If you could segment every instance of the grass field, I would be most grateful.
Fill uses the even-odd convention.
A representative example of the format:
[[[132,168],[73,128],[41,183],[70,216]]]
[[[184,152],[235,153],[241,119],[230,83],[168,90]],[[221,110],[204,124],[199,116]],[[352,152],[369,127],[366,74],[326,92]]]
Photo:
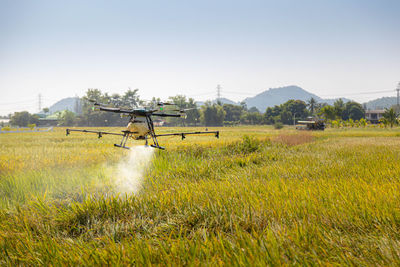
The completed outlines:
[[[146,169],[144,161],[136,166],[128,151],[112,147],[120,139],[109,136],[97,139],[95,135],[75,133],[66,138],[64,128],[47,133],[0,134],[0,265],[123,265],[127,264],[194,265],[297,265],[400,265],[400,129],[328,129],[323,132],[307,132],[290,129],[275,130],[271,127],[229,127],[220,129],[222,137],[188,137],[183,141],[176,137],[160,141],[168,150],[154,152]],[[121,163],[126,169],[132,167],[141,183],[135,184],[135,194],[121,183],[120,170]],[[159,132],[176,131],[180,129],[159,128]]]

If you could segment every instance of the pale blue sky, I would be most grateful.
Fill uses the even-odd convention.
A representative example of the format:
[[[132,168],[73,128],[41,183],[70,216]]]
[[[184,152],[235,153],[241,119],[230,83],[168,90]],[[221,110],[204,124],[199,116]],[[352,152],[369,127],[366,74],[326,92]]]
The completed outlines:
[[[0,102],[0,114],[26,109],[36,111],[38,93],[43,94],[44,106],[48,106],[61,98],[76,95],[82,96],[88,88],[98,88],[104,91],[122,93],[129,88],[138,88],[141,96],[148,99],[154,96],[165,98],[172,95],[183,94],[199,99],[214,98],[216,85],[221,83],[223,96],[239,101],[248,95],[254,95],[271,87],[297,85],[320,96],[345,96],[361,101],[387,95],[393,95],[400,76],[400,1],[382,0],[356,0],[314,1],[308,0],[256,1],[39,1],[0,0],[0,91],[2,95]],[[351,93],[388,90],[393,89],[393,93],[349,96]]]

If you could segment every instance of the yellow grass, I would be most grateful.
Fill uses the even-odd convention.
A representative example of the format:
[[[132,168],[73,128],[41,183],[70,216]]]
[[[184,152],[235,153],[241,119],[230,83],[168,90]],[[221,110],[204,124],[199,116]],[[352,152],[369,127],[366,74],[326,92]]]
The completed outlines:
[[[109,136],[98,139],[94,135],[75,133],[66,138],[64,128],[48,133],[0,134],[0,263],[12,265],[103,265],[107,264],[212,265],[293,265],[398,265],[400,252],[400,129],[328,129],[323,132],[304,132],[288,128],[281,130],[261,127],[222,127],[220,140],[210,136],[187,137],[183,142],[179,138],[159,139],[168,150],[156,152],[151,164],[145,173],[141,190],[135,195],[121,195],[115,186],[115,169],[119,162],[124,161],[128,151],[112,147],[120,139]],[[158,128],[159,133],[179,131],[183,129]]]

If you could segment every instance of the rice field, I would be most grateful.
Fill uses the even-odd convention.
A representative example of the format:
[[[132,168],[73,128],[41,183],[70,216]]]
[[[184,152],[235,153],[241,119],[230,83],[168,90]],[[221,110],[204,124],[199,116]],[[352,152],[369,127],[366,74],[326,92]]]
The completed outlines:
[[[63,127],[47,133],[18,133],[0,134],[0,265],[7,265],[218,265],[369,265],[400,265],[400,129],[359,128],[355,129],[328,129],[323,132],[297,131],[288,127],[279,131],[267,126],[220,128],[220,140],[210,136],[188,137],[182,141],[176,137],[159,139],[166,151],[152,151],[145,163],[143,154],[112,147],[120,139],[109,135],[99,139],[95,135],[74,133],[66,138]],[[134,184],[126,183],[122,169],[133,175]],[[159,133],[183,130],[178,128],[158,128]]]

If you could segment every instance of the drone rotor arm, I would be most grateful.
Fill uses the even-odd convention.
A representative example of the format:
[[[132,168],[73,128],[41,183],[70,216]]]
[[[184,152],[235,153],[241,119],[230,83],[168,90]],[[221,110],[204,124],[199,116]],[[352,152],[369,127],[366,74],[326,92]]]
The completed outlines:
[[[183,141],[184,138],[185,140],[186,135],[197,135],[210,134],[214,134],[216,138],[219,138],[219,131],[205,131],[201,132],[199,131],[197,132],[189,132],[175,133],[163,134],[155,135],[155,137],[159,137],[174,136],[181,136]]]
[[[79,132],[90,133],[94,133],[98,134],[98,138],[100,138],[104,135],[113,135],[124,136],[124,134],[108,132],[98,131],[85,130],[73,129],[66,129],[66,134],[67,136],[70,135],[71,132]]]
[[[108,112],[119,113],[130,114],[134,111],[131,110],[118,108],[107,107],[101,106],[99,108],[100,111],[104,111]]]
[[[154,116],[165,117],[181,117],[181,115],[179,114],[171,114],[157,113],[153,113],[150,115]]]

